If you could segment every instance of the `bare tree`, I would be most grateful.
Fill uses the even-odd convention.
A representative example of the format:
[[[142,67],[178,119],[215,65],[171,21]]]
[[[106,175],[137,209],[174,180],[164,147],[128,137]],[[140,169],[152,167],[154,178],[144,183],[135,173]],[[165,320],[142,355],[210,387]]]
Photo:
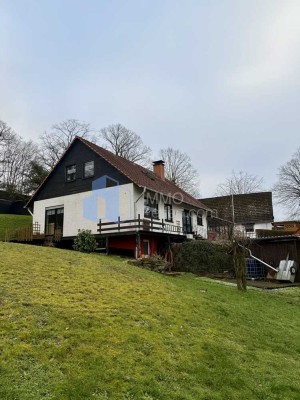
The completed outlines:
[[[13,197],[16,195],[23,195],[25,192],[25,183],[28,178],[28,173],[30,169],[31,162],[36,159],[38,152],[38,146],[31,141],[27,142],[17,135],[14,135],[14,138],[10,140],[9,145],[6,150],[6,157],[3,163],[3,172],[1,182],[1,187],[9,193]]]
[[[8,159],[9,155],[9,147],[12,142],[16,139],[16,135],[12,128],[8,126],[5,122],[1,121],[0,122],[0,179],[2,179],[4,175],[5,171],[5,165]],[[1,180],[0,183],[1,185]]]
[[[146,146],[139,135],[118,123],[118,124],[109,125],[109,126],[100,130],[101,138],[103,142],[103,146],[117,155],[127,159],[128,160],[145,166],[149,165],[151,151],[150,147]]]
[[[60,158],[65,150],[76,136],[90,138],[92,131],[90,127],[90,124],[73,119],[69,119],[60,123],[53,125],[50,132],[44,132],[40,137],[41,142],[40,151],[41,158],[46,168],[51,169],[56,163]]]
[[[241,171],[238,172],[232,171],[232,176],[226,179],[224,183],[222,183],[217,186],[216,195],[221,196],[236,194],[243,194],[257,192],[261,191],[262,187],[263,179],[256,175],[248,174],[247,172]]]
[[[274,193],[274,196],[278,203],[288,210],[289,216],[292,218],[300,218],[300,147],[293,155],[292,159],[279,168],[278,180],[273,189]]]
[[[193,166],[190,157],[186,154],[177,149],[169,147],[165,149],[161,149],[159,153],[159,157],[165,162],[165,170],[166,178],[175,184],[188,193],[195,197],[200,197],[199,188],[199,178],[197,170]]]

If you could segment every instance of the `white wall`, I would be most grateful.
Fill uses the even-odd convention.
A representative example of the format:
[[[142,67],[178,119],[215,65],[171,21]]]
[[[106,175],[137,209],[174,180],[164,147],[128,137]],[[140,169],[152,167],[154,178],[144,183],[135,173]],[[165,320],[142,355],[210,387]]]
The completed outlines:
[[[272,230],[272,223],[270,222],[267,222],[263,223],[255,223],[254,226],[254,231],[252,232],[247,232],[246,234],[245,226],[236,224],[234,228],[236,232],[241,233],[249,237],[255,238],[256,236],[256,231],[257,229]]]
[[[80,193],[43,200],[34,202],[33,223],[38,222],[41,227],[41,234],[45,229],[45,217],[46,209],[64,207],[64,220],[63,237],[76,236],[79,229],[90,229],[95,235],[97,232],[97,225],[100,218],[105,222],[109,220],[117,220],[119,215],[122,219],[133,218],[133,184],[127,184],[121,186]],[[107,216],[111,216],[113,212],[113,218],[108,220]]]

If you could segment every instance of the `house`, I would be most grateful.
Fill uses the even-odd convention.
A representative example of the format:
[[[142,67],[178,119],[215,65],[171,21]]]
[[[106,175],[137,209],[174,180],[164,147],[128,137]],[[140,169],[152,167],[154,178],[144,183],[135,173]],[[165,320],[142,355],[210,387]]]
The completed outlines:
[[[209,238],[213,240],[220,238],[225,238],[228,234],[229,226],[234,223],[234,231],[244,236],[255,238],[259,230],[271,230],[274,219],[273,213],[272,192],[259,192],[257,193],[241,194],[207,198],[201,199],[202,204],[203,203],[212,210],[211,216],[208,220],[208,224]]]
[[[62,240],[72,241],[80,229],[89,229],[105,246],[108,252],[123,253],[137,257],[150,255],[163,252],[170,242],[183,241],[188,239],[207,238],[207,206],[187,193],[165,178],[164,171],[164,162],[160,160],[153,163],[153,171],[148,170],[80,137],[76,137],[53,169],[28,202],[27,206],[33,214],[34,232],[47,237],[56,237],[60,235]]]
[[[300,236],[300,221],[279,221],[273,223],[273,230],[277,232],[278,235],[282,234],[287,235],[295,235]]]

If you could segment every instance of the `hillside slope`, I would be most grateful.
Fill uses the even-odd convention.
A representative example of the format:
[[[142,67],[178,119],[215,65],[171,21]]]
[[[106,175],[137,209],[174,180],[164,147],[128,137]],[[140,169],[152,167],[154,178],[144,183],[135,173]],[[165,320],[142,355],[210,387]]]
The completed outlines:
[[[181,399],[299,399],[300,385],[298,374],[300,367],[300,351],[299,330],[300,326],[299,289],[271,293],[252,290],[242,295],[234,288],[189,275],[172,278],[127,265],[124,259],[78,253],[50,248],[4,243],[0,243],[0,398],[7,400],[70,399],[74,400],[101,399],[126,400]]]

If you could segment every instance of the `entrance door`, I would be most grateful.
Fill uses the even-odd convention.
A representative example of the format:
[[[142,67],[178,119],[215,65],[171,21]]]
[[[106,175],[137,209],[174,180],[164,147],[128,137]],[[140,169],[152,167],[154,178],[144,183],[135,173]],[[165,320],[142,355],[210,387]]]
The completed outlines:
[[[46,210],[45,227],[45,234],[48,235],[54,235],[55,233],[56,232],[63,233],[63,226],[64,208],[54,208],[56,209],[52,209]]]
[[[145,258],[146,258],[150,256],[150,247],[149,240],[143,240],[143,253]]]

